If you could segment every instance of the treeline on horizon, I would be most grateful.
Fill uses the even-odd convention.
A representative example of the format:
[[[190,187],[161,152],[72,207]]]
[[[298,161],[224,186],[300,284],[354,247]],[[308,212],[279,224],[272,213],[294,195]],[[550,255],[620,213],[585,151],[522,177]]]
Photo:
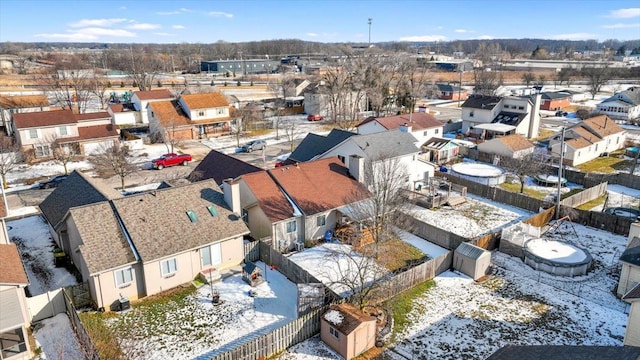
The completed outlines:
[[[270,40],[231,43],[223,41],[211,43],[118,43],[84,42],[0,42],[0,54],[20,54],[26,51],[38,51],[47,52],[74,49],[111,50],[138,49],[143,48],[165,53],[183,53],[187,51],[198,55],[203,59],[236,58],[242,54],[246,58],[253,58],[291,54],[344,54],[354,47],[366,47],[367,43],[326,43],[305,41],[297,39],[278,39]],[[625,49],[640,51],[640,40],[621,41],[613,39],[600,42],[593,40],[558,40],[525,38],[519,39],[461,40],[442,42],[375,42],[371,44],[383,50],[422,53],[427,54],[431,52],[446,54],[457,52],[468,54],[476,53],[480,49],[489,49],[493,52],[508,52],[512,57],[530,55],[536,48],[544,48],[548,53],[571,54],[578,52],[601,51],[605,49],[615,52]]]

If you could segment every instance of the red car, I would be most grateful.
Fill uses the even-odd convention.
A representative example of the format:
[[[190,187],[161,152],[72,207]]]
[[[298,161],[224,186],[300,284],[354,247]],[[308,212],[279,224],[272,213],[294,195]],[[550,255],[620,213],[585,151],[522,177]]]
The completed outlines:
[[[160,170],[166,167],[177,165],[181,165],[185,166],[192,160],[192,156],[188,154],[183,154],[169,153],[163,155],[159,158],[152,160],[152,168]]]
[[[308,121],[319,121],[323,120],[324,117],[322,115],[316,114],[310,114],[312,115],[308,115]]]

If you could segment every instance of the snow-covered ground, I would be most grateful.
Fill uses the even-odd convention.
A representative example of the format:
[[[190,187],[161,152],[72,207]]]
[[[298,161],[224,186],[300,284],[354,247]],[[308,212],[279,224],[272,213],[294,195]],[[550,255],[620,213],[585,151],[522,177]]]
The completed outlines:
[[[428,241],[408,232],[398,228],[393,228],[394,232],[398,235],[401,240],[413,246],[418,249],[423,253],[431,258],[436,258],[448,252],[448,250],[435,244]]]
[[[77,278],[64,267],[56,267],[53,254],[53,250],[56,246],[51,237],[46,222],[39,216],[37,215],[15,220],[8,221],[7,225],[10,241],[17,244],[30,284],[27,288],[31,296],[39,295],[48,291],[72,285],[78,284]]]
[[[522,220],[533,214],[524,210],[502,204],[498,204],[483,198],[479,198],[467,193],[467,201],[460,205],[454,207],[448,206],[443,206],[434,210],[422,208],[416,205],[405,211],[416,218],[429,224],[464,237],[470,238],[488,233]]]
[[[135,306],[130,310],[121,313],[107,321],[108,326],[122,336],[122,348],[128,359],[209,359],[214,353],[227,351],[238,343],[251,337],[268,333],[297,317],[297,287],[277,271],[266,267],[264,263],[258,262],[258,266],[263,269],[263,275],[267,281],[253,288],[242,279],[240,274],[234,275],[212,285],[220,293],[220,300],[225,302],[218,306],[211,303],[211,288],[206,284],[180,302],[163,303],[160,317],[155,317],[156,311],[146,311]],[[254,297],[249,296],[249,290],[254,290],[258,294]]]
[[[85,359],[76,339],[75,335],[72,330],[70,320],[64,312],[51,318],[45,319],[35,324],[34,331],[34,335],[36,342],[36,347],[41,349],[42,353],[35,357],[35,360],[41,360],[45,359],[56,360],[60,359],[71,360],[81,360]]]
[[[640,208],[640,190],[635,189],[626,187],[621,185],[613,184],[607,184],[607,190],[608,196],[605,204],[599,205],[591,209],[593,211],[602,211],[605,205],[608,207],[615,207]]]

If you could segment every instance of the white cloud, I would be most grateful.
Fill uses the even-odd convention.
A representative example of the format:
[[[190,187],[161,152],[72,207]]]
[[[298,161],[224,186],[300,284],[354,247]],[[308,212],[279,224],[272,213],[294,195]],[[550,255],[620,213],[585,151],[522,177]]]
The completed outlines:
[[[316,33],[306,33],[307,36],[312,37],[316,37],[319,35]]]
[[[92,27],[94,28],[88,28],[80,29],[75,33],[90,35],[100,36],[119,37],[136,37],[135,33],[122,29],[111,29]]]
[[[597,39],[598,37],[597,35],[589,33],[568,33],[566,34],[560,34],[552,35],[548,38],[558,40],[588,40]]]
[[[622,9],[614,10],[610,11],[609,15],[608,15],[604,17],[613,18],[629,18],[640,17],[640,8],[624,8],[626,9]]]
[[[122,10],[127,10],[127,7],[125,6],[121,6],[117,9]]]
[[[120,23],[128,21],[128,19],[124,18],[110,18],[108,19],[82,19],[77,22],[68,24],[71,27],[109,27],[114,25]]]
[[[157,24],[141,23],[135,23],[130,25],[126,26],[127,29],[138,30],[151,30],[160,28],[161,26]]]
[[[186,8],[180,8],[179,10],[182,12],[193,12],[193,10]]]
[[[165,11],[157,12],[154,14],[158,15],[165,16],[173,15],[177,15],[185,13],[189,13],[193,12],[193,10],[186,8],[180,8],[180,9],[172,11]]]
[[[602,28],[608,29],[612,29],[631,28],[638,28],[640,27],[640,23],[627,24],[621,23],[616,23],[618,24],[606,25],[602,26]]]
[[[152,34],[155,34],[153,35],[164,36],[175,36],[174,34],[163,32],[157,32]]]
[[[207,13],[207,15],[215,17],[221,17],[232,18],[234,15],[230,13],[223,12],[217,11],[211,11]]]
[[[172,28],[175,29],[179,30],[184,29],[185,29],[185,26],[181,25],[173,25]]]
[[[491,40],[495,38],[494,36],[488,35],[482,35],[479,37],[475,39],[482,40]]]
[[[43,33],[41,34],[35,34],[34,37],[39,37],[53,39],[62,39],[70,41],[88,41],[97,40],[98,36],[86,34],[78,33],[63,33],[65,34],[57,33]]]
[[[420,36],[412,36],[402,37],[398,40],[400,41],[421,42],[445,41],[447,39],[446,36],[440,35],[422,35]]]
[[[472,33],[476,31],[464,29],[455,29],[454,32],[457,33]]]

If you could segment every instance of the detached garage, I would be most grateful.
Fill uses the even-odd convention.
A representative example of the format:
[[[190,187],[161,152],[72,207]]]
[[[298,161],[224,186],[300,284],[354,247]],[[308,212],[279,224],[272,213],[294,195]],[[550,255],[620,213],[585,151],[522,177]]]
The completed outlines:
[[[475,280],[477,280],[487,274],[491,263],[491,252],[488,251],[474,245],[467,243],[462,243],[455,249],[454,254],[453,265],[454,269],[459,271]]]

